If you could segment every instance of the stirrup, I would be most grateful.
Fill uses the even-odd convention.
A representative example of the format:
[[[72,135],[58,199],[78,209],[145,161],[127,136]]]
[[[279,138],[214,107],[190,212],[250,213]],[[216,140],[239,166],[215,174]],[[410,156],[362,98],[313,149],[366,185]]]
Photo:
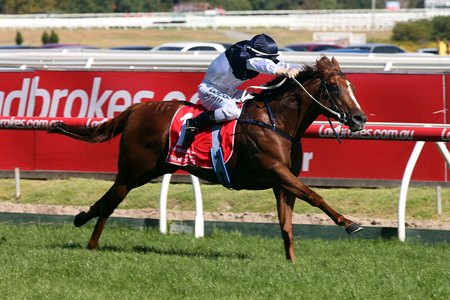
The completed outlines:
[[[185,123],[185,128],[188,129],[196,129],[196,126],[194,124],[194,119],[192,118],[188,119],[187,119]]]
[[[182,146],[183,148],[187,148],[191,145],[195,138],[195,136],[198,130],[194,125],[192,119],[187,119],[189,120],[186,120],[184,135],[183,143]]]

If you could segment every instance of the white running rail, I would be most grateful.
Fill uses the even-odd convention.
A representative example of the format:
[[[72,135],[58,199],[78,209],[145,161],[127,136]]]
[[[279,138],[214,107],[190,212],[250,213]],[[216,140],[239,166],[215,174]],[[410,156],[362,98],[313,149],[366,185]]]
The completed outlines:
[[[203,208],[203,204],[201,190],[199,180],[196,176],[190,175],[191,181],[192,183],[195,201],[195,227],[194,234],[196,238],[204,237],[204,229]],[[160,198],[160,215],[159,224],[160,232],[164,234],[167,233],[167,197],[172,174],[165,174],[162,180]]]

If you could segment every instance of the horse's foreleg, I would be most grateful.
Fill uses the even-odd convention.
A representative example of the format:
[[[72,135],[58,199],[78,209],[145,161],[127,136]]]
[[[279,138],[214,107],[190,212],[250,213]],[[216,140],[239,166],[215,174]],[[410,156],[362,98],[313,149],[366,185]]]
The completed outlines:
[[[278,216],[280,227],[285,249],[286,257],[289,261],[295,262],[296,258],[294,252],[294,241],[292,225],[292,218],[293,210],[295,202],[295,196],[281,189],[273,188],[274,193],[277,201],[277,206]]]
[[[298,178],[290,173],[287,168],[280,168],[276,171],[281,181],[280,186],[281,188],[285,189],[297,197],[305,201],[311,205],[320,209],[330,217],[336,224],[340,226],[344,226],[348,233],[353,233],[359,231],[363,229],[361,226],[346,218],[340,214],[327,204],[323,198],[318,194],[312,190],[306,185]]]
[[[129,188],[123,184],[119,184],[115,183],[110,190],[110,195],[109,199],[105,199],[102,204],[103,204],[99,212],[99,216],[96,224],[87,246],[88,249],[97,249],[98,247],[99,240],[103,230],[108,218],[114,211],[123,199],[125,198],[129,191]]]

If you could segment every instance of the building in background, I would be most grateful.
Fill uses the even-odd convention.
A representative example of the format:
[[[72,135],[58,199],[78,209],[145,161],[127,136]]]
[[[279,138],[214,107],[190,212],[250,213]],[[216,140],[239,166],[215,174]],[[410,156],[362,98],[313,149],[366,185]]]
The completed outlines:
[[[394,11],[400,10],[401,7],[400,2],[401,1],[386,1],[386,6],[385,6],[387,10]]]
[[[450,8],[450,0],[425,0],[425,8]]]

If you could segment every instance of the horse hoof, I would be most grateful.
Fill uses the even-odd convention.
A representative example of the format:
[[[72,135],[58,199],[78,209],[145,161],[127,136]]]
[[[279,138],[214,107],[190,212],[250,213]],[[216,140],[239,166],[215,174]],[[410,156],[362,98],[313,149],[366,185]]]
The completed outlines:
[[[98,248],[98,244],[89,242],[87,246],[87,249],[90,250],[97,250]]]
[[[83,225],[87,222],[87,217],[86,219],[87,213],[83,211],[84,212],[81,212],[77,215],[75,216],[74,221],[74,225],[75,227],[79,227]]]
[[[360,231],[363,230],[363,227],[358,224],[354,223],[351,223],[350,225],[345,228],[345,229],[348,234],[352,234]]]

